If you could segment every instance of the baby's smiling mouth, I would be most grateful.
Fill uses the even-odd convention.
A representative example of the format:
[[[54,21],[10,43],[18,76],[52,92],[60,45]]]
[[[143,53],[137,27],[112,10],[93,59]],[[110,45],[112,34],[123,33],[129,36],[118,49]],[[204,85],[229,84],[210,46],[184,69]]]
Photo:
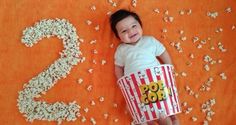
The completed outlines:
[[[132,38],[136,36],[137,34],[137,33],[133,35],[128,38]]]

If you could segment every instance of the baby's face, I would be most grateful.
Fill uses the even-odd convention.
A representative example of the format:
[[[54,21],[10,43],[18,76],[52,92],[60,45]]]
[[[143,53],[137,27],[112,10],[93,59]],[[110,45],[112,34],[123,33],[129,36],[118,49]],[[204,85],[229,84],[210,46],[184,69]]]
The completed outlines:
[[[131,44],[135,43],[141,38],[143,31],[141,26],[137,20],[131,16],[129,16],[125,18],[117,23],[116,27],[118,34],[119,37],[121,41],[125,43],[129,43]]]

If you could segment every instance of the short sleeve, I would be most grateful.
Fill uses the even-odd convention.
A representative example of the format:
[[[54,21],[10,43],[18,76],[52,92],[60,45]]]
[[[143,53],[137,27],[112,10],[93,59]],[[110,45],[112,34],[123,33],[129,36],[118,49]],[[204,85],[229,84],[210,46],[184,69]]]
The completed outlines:
[[[162,43],[158,40],[153,37],[152,41],[154,42],[155,48],[155,56],[160,56],[166,49]]]
[[[115,53],[114,57],[114,61],[115,65],[122,66],[124,66],[124,61],[122,57],[122,53],[121,48],[122,47],[118,46]]]

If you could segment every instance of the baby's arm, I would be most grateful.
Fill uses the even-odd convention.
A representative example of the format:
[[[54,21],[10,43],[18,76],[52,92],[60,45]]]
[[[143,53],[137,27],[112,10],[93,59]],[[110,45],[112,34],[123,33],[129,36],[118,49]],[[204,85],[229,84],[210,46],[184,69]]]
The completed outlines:
[[[172,64],[171,58],[168,52],[167,51],[166,49],[159,57],[162,61],[164,64]]]
[[[124,74],[124,67],[123,67],[116,65],[115,66],[115,74],[117,79],[121,78]]]

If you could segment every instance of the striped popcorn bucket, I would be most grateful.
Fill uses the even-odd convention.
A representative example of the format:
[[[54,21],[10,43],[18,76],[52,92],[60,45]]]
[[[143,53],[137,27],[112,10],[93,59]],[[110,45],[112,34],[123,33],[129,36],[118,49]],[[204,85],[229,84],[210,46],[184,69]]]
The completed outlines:
[[[135,124],[138,124],[143,123],[157,119],[159,119],[161,113],[167,115],[165,116],[170,116],[181,112],[180,106],[179,104],[178,95],[175,83],[175,80],[173,76],[173,67],[172,65],[168,65],[164,64],[166,65],[161,65],[147,69],[142,71],[138,71],[137,73],[131,73],[130,75],[124,76],[118,80],[118,83],[126,102],[131,115],[133,119]]]

